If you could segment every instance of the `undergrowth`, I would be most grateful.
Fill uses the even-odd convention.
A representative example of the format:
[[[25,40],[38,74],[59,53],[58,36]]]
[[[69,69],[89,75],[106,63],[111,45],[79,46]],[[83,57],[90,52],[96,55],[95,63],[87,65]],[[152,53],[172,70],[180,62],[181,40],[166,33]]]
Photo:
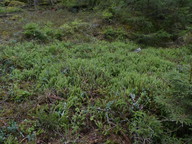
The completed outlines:
[[[0,14],[12,13],[13,12],[18,12],[22,11],[22,9],[17,7],[10,7],[12,6],[6,7],[1,7],[0,5]]]
[[[52,142],[53,143],[60,142],[73,143],[84,143],[83,139],[84,135],[90,135],[94,132],[96,142],[105,143],[128,143],[131,141],[134,143],[182,143],[191,142],[191,114],[190,110],[191,104],[192,86],[190,82],[190,72],[191,52],[190,48],[186,47],[174,49],[151,48],[143,49],[138,53],[134,51],[139,46],[131,42],[113,42],[97,41],[94,43],[75,44],[70,42],[62,42],[56,41],[46,45],[33,42],[26,42],[12,46],[0,46],[0,99],[3,104],[4,109],[0,109],[0,123],[2,127],[0,129],[0,142],[9,143],[39,142],[44,143]],[[26,30],[35,30],[35,37],[39,36],[42,29],[36,29],[37,25],[28,25]],[[62,28],[66,29],[69,27],[66,23]],[[78,30],[75,26],[70,32]],[[28,31],[24,35],[32,32]],[[184,96],[187,99],[183,100]]]
[[[181,35],[181,40],[187,45],[182,47],[172,48],[149,47],[149,45],[158,46],[156,45],[167,46],[167,42],[171,42],[173,35],[163,29],[153,30],[153,25],[147,17],[143,17],[142,14],[130,15],[129,10],[122,13],[124,4],[115,11],[113,5],[107,5],[108,1],[104,2],[107,8],[100,9],[94,6],[96,1],[89,1],[90,11],[85,11],[86,5],[83,4],[76,8],[75,14],[65,10],[59,10],[55,9],[32,12],[25,12],[9,17],[0,18],[1,26],[0,53],[0,144],[40,143],[43,144],[51,143],[55,144],[64,143],[85,143],[89,144],[100,143],[111,144],[115,143],[122,144],[184,144],[192,142],[192,114],[191,110],[192,84],[192,56],[191,37],[191,27],[187,28]],[[11,1],[8,7],[0,7],[0,14],[4,14],[17,11],[24,5],[15,1]],[[63,4],[67,7],[75,8],[75,0],[73,1],[65,1]],[[129,37],[139,43],[145,44],[145,48],[130,41]],[[117,17],[128,22],[118,22],[116,17],[121,13],[121,17]],[[143,30],[149,31],[146,34]],[[9,7],[14,6],[14,9]]]

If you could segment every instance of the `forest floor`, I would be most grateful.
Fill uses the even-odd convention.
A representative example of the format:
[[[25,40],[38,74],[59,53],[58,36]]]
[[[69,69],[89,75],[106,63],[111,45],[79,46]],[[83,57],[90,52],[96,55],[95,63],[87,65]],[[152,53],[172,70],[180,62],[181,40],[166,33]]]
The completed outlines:
[[[149,141],[154,138],[159,139],[157,135],[163,133],[163,129],[166,129],[166,125],[160,123],[165,119],[159,115],[161,112],[157,105],[161,105],[158,100],[165,103],[167,102],[164,96],[168,90],[169,86],[169,75],[180,75],[188,79],[189,75],[191,51],[187,47],[173,48],[164,48],[142,47],[129,40],[130,27],[116,22],[107,21],[103,19],[100,13],[86,12],[72,13],[66,10],[53,10],[26,11],[14,13],[9,15],[0,17],[0,127],[0,143],[14,144],[27,143],[49,144],[72,143],[96,144],[103,143],[109,144],[113,143],[124,144],[129,144],[133,140],[139,140],[133,135],[137,132],[142,135],[142,133],[137,130],[141,127],[145,127],[146,133],[153,133],[140,138]],[[166,106],[171,109],[171,104]],[[179,113],[175,117],[179,119]],[[141,126],[141,122],[147,124]],[[137,51],[139,47],[141,50]]]
[[[2,14],[2,16],[0,19],[0,26],[1,44],[2,42],[18,40],[18,38],[20,38],[23,31],[23,28],[25,24],[30,23],[37,23],[43,26],[49,23],[52,23],[54,27],[58,27],[67,22],[72,22],[77,19],[82,20],[87,22],[91,22],[92,24],[97,23],[98,18],[98,14],[88,13],[89,12],[83,13],[85,12],[79,13],[72,13],[67,10],[57,10],[59,11],[53,10],[40,10],[36,11],[32,10],[34,11],[29,11],[19,12],[7,14]]]

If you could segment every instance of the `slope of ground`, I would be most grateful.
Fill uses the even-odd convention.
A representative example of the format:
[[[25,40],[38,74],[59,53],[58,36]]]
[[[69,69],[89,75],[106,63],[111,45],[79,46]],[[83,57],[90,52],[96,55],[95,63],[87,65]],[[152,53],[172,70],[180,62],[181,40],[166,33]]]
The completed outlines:
[[[191,114],[180,108],[180,103],[168,101],[175,95],[171,90],[175,90],[175,86],[172,82],[173,79],[181,79],[185,82],[180,89],[185,89],[191,96],[191,84],[189,84],[191,63],[191,51],[189,47],[171,48],[142,48],[139,52],[135,51],[139,46],[127,40],[123,40],[119,39],[112,42],[102,40],[107,35],[103,30],[104,25],[100,26],[103,22],[96,15],[85,13],[75,15],[71,13],[60,11],[59,12],[45,11],[41,13],[33,12],[22,13],[18,16],[23,20],[14,22],[14,28],[9,25],[0,28],[1,33],[8,32],[7,37],[3,37],[3,41],[0,47],[0,137],[0,143],[34,143],[45,144],[50,143],[54,144],[67,143],[85,143],[89,144],[100,143],[117,143],[126,144],[134,142],[137,143],[181,143],[190,142],[191,138],[191,130],[189,124],[191,118]],[[56,29],[66,23],[74,25],[66,35],[62,35],[61,40],[52,39],[46,30],[37,29],[40,34],[45,34],[48,39],[43,44],[40,37],[30,37],[27,42],[24,41],[23,26],[30,22],[35,22],[44,28],[44,23],[52,22],[51,30]],[[82,21],[97,28],[84,33],[84,27],[75,27],[84,24]],[[0,20],[8,24],[12,20],[9,18],[4,18]],[[14,37],[14,32],[21,32],[18,36]],[[172,107],[178,108],[178,112],[172,111]],[[73,23],[75,19],[79,19],[80,21]],[[114,34],[119,36],[119,31]],[[29,41],[34,38],[36,41]],[[5,40],[12,40],[5,43]],[[180,133],[187,133],[184,136]],[[78,28],[82,28],[80,32]],[[110,32],[107,36],[111,36]]]

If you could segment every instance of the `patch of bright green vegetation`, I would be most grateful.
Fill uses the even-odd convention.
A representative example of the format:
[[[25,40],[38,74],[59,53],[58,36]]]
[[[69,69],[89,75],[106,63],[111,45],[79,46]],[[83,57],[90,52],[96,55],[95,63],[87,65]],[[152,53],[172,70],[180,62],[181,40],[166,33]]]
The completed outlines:
[[[11,129],[4,127],[0,128],[0,141],[16,141],[20,142],[43,140],[59,139],[60,142],[68,142],[81,143],[82,136],[97,130],[98,134],[101,138],[100,143],[114,142],[119,143],[117,139],[111,139],[115,135],[122,138],[127,144],[129,136],[134,143],[143,143],[144,141],[150,143],[183,143],[190,140],[192,132],[191,130],[192,116],[189,110],[190,106],[192,85],[189,81],[190,77],[190,71],[191,53],[190,49],[186,47],[174,49],[149,48],[145,49],[138,53],[133,51],[139,47],[133,43],[113,42],[97,41],[93,43],[74,44],[69,42],[56,42],[51,44],[41,45],[31,42],[27,42],[13,46],[8,46],[0,47],[0,99],[5,102],[9,102],[15,105],[20,105],[19,109],[12,110],[8,108],[0,111],[1,120],[8,123],[7,119],[14,115],[13,121],[17,122],[10,125]],[[37,25],[33,25],[33,29],[37,27]],[[28,25],[27,30],[32,26]],[[64,28],[69,27],[64,24]],[[182,99],[185,96],[186,100]],[[30,34],[32,32],[26,31]]]
[[[0,5],[0,14],[2,14],[9,13],[22,11],[22,9],[17,7],[1,7]]]

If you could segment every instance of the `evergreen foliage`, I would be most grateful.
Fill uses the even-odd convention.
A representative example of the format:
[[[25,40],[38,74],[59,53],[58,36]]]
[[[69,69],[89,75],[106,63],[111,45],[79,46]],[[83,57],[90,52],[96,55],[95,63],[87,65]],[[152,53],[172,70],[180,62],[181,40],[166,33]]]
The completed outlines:
[[[100,10],[105,10],[104,16],[108,15],[111,19],[112,15],[116,19],[132,26],[135,30],[135,34],[133,35],[133,39],[137,39],[138,42],[149,45],[165,45],[162,43],[165,43],[178,40],[178,38],[183,37],[182,32],[187,30],[191,26],[192,20],[192,1],[190,0],[146,0],[108,0],[104,1],[100,0],[78,0],[70,1],[62,0],[66,3],[69,3],[74,6],[75,5],[87,5],[87,7],[94,7]]]

